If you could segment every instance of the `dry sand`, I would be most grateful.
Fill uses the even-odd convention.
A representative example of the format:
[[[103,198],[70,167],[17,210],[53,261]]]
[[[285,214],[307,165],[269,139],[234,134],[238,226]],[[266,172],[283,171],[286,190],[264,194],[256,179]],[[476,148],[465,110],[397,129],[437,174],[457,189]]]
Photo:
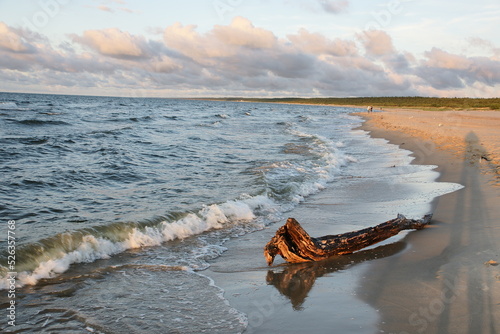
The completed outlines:
[[[440,181],[455,182],[465,186],[462,190],[439,197],[435,202],[433,225],[418,235],[409,234],[406,240],[412,249],[387,259],[382,259],[372,264],[370,278],[361,283],[359,290],[363,299],[381,312],[382,320],[378,327],[386,333],[500,333],[500,220],[500,188],[498,184],[498,164],[500,140],[500,112],[465,111],[438,112],[406,110],[395,110],[389,112],[362,114],[368,120],[361,128],[371,132],[371,137],[382,137],[413,152],[416,157],[415,163],[439,165]]]
[[[500,111],[485,111],[481,110],[459,111],[427,111],[408,109],[389,109],[382,112],[364,113],[370,120],[370,124],[382,129],[401,132],[412,137],[428,140],[428,145],[447,151],[460,159],[466,158],[471,164],[479,167],[482,172],[495,174],[493,180],[498,185],[500,181]],[[427,151],[429,147],[418,146],[413,149]]]

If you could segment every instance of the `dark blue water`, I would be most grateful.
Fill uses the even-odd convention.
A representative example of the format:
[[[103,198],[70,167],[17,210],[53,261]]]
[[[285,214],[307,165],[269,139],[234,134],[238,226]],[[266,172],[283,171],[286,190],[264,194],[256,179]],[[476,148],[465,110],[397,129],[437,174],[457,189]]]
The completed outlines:
[[[414,175],[430,169],[407,168],[411,159],[396,147],[390,147],[352,130],[361,120],[348,114],[357,109],[323,106],[287,105],[165,99],[95,97],[16,94],[0,93],[0,214],[5,223],[1,235],[7,236],[8,221],[15,221],[17,286],[20,306],[18,331],[37,332],[42,329],[53,332],[150,333],[152,327],[165,332],[198,333],[202,331],[225,333],[241,332],[246,326],[245,315],[230,307],[213,281],[199,272],[209,266],[207,261],[218,257],[225,250],[224,242],[230,238],[236,238],[284,219],[284,214],[298,205],[308,196],[335,185],[336,180],[362,177],[377,178]],[[2,251],[0,288],[8,288],[7,273],[15,270],[8,269],[7,238],[1,238],[0,245]],[[392,165],[396,162],[406,168],[390,170],[391,175],[382,175],[375,165]],[[359,162],[377,155],[388,158],[361,169]],[[451,189],[432,194],[426,189],[425,202]],[[146,302],[141,313],[136,306]],[[2,308],[10,301],[0,300]]]

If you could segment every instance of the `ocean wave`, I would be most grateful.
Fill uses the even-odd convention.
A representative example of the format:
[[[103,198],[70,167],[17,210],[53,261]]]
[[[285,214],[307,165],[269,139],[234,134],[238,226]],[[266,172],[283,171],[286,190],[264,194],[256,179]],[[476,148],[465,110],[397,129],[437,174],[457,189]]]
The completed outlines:
[[[71,265],[104,259],[127,250],[161,245],[166,248],[174,264],[185,264],[198,270],[206,265],[205,259],[219,256],[225,249],[221,246],[228,237],[242,235],[282,218],[282,214],[292,209],[309,195],[319,192],[337,175],[340,168],[353,160],[340,149],[341,144],[315,132],[326,133],[314,118],[295,118],[296,114],[278,113],[269,116],[269,123],[258,117],[239,122],[238,113],[222,113],[205,111],[191,115],[187,113],[180,118],[187,124],[182,127],[149,124],[140,131],[134,131],[142,125],[104,123],[106,118],[113,117],[131,122],[147,120],[149,116],[139,112],[133,114],[117,113],[110,116],[101,112],[87,114],[79,108],[77,113],[66,113],[63,119],[45,116],[24,116],[38,122],[65,120],[75,126],[84,121],[84,126],[74,132],[72,127],[63,128],[47,137],[46,131],[30,134],[28,144],[41,146],[29,148],[37,154],[49,152],[44,162],[47,173],[35,173],[29,177],[13,178],[20,184],[10,184],[9,189],[23,190],[25,198],[31,198],[31,192],[41,190],[53,196],[49,204],[35,203],[33,211],[38,214],[26,238],[18,248],[18,285],[35,284],[41,279],[54,277],[68,270]],[[152,221],[143,221],[150,215],[164,214],[166,205],[183,213]],[[52,168],[53,156],[63,158],[56,170]],[[179,243],[169,241],[187,239],[185,249],[179,250]],[[221,128],[225,131],[200,130],[198,126]],[[200,248],[199,238],[214,237]],[[135,223],[115,222],[119,219],[132,219]],[[99,122],[103,124],[85,126],[86,122]],[[244,189],[252,195],[241,195],[240,188]],[[0,284],[0,288],[6,288],[5,278]],[[72,142],[71,147],[64,145],[66,139]],[[101,225],[88,229],[89,224]],[[13,153],[18,147],[11,144]],[[109,110],[99,105],[100,110]],[[113,212],[112,218],[106,212]],[[11,210],[12,217],[17,211]]]
[[[17,110],[19,109],[18,105],[14,102],[0,102],[0,110]]]
[[[110,129],[105,129],[93,130],[89,132],[88,131],[88,135],[95,136],[97,137],[102,136],[118,134],[122,133],[125,130],[130,130],[134,128],[130,126],[121,126],[119,127],[118,127]]]
[[[199,212],[186,214],[173,220],[163,219],[159,222],[139,223],[120,223],[63,233],[57,235],[23,247],[18,248],[18,258],[23,260],[17,263],[17,274],[16,283],[18,287],[36,284],[40,279],[51,278],[68,270],[72,264],[93,262],[99,259],[106,259],[125,250],[161,245],[166,242],[198,235],[211,230],[227,228],[252,221],[256,218],[256,212],[263,211],[274,212],[275,203],[265,196],[251,196],[245,195],[240,199],[203,207]],[[7,268],[2,266],[0,270],[0,289],[7,289],[9,285]],[[206,251],[202,252],[204,256],[208,256],[215,251],[221,252],[221,248],[215,249],[206,245]]]
[[[128,119],[133,122],[149,121],[153,119],[154,118],[149,115],[141,117],[132,117]]]
[[[332,181],[339,172],[341,167],[351,162],[356,162],[354,158],[340,150],[344,143],[334,141],[320,135],[307,133],[292,129],[288,129],[289,132],[300,139],[300,143],[288,143],[284,145],[283,152],[290,154],[297,154],[303,157],[308,155],[308,159],[287,160],[266,165],[258,168],[264,175],[265,181],[269,188],[271,197],[275,198],[291,208],[304,200],[305,198],[322,190],[326,187],[328,182]]]
[[[16,123],[29,126],[35,126],[54,125],[71,125],[68,123],[63,121],[51,120],[31,119],[28,119],[24,120],[16,121]]]
[[[175,115],[166,115],[162,117],[164,117],[164,118],[169,120],[173,120],[178,121],[176,120],[181,120],[183,119],[179,116]]]
[[[20,143],[26,145],[39,145],[47,143],[49,141],[50,137],[46,136],[18,136],[14,137],[5,137],[0,140],[4,142],[11,144],[16,143]]]

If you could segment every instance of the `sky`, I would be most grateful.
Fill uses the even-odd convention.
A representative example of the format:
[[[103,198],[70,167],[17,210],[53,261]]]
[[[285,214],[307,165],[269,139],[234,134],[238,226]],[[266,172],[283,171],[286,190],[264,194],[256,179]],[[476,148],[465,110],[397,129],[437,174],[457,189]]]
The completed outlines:
[[[500,2],[496,0],[304,0],[194,0],[172,1],[120,0],[0,0],[0,91],[15,92],[144,97],[337,97],[384,96],[491,97],[500,97]]]

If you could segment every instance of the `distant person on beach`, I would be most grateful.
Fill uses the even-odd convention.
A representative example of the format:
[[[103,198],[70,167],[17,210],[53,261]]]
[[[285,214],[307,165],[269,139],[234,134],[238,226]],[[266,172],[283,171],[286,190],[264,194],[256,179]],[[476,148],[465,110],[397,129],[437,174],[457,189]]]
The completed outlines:
[[[368,106],[367,108],[367,112],[372,112],[373,110],[373,106]]]

